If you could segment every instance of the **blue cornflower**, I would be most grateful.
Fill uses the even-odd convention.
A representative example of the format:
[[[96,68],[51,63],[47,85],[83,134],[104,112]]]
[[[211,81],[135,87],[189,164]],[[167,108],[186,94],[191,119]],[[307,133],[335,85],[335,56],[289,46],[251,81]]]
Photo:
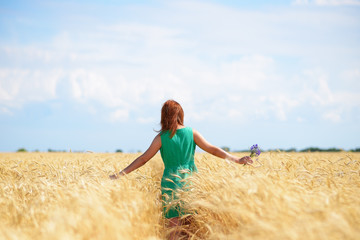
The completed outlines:
[[[258,157],[261,153],[261,151],[259,147],[258,148],[258,144],[254,144],[256,145],[252,145],[250,149],[250,156],[251,158],[256,157]]]

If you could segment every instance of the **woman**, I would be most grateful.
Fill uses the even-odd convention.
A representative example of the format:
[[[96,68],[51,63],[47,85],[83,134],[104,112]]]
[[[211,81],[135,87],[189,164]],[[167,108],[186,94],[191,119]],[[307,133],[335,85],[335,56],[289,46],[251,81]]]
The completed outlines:
[[[230,160],[236,163],[243,164],[252,164],[252,159],[248,156],[240,158],[232,155],[217,147],[212,145],[203,138],[200,133],[193,129],[184,126],[184,113],[180,104],[173,100],[168,100],[163,105],[161,112],[161,129],[159,134],[155,137],[150,146],[146,151],[118,174],[111,175],[110,179],[117,179],[118,177],[129,173],[144,165],[148,161],[160,150],[161,155],[165,168],[162,178],[161,185],[163,204],[163,216],[168,219],[169,227],[176,227],[182,224],[180,220],[182,215],[187,214],[185,209],[181,209],[181,204],[177,201],[176,189],[186,189],[186,178],[197,170],[194,160],[194,156],[196,145],[205,151],[219,158]],[[178,238],[180,233],[177,231],[173,231],[169,239],[174,239]],[[178,202],[176,205],[172,203]]]

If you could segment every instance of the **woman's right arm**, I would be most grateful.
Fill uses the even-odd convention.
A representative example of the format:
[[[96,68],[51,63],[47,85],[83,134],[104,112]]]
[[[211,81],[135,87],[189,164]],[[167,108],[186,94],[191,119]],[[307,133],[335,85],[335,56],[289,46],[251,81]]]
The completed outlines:
[[[240,158],[232,155],[228,153],[222,149],[211,144],[197,131],[193,128],[193,134],[195,143],[203,150],[217,157],[228,160],[238,163],[243,164],[249,164],[253,163],[253,162],[249,156],[247,156]]]
[[[117,174],[109,175],[110,179],[116,179],[120,176],[126,175],[142,166],[150,160],[158,151],[161,147],[161,137],[159,133],[154,139],[150,146],[149,147],[142,155],[137,158],[129,165],[127,167]]]

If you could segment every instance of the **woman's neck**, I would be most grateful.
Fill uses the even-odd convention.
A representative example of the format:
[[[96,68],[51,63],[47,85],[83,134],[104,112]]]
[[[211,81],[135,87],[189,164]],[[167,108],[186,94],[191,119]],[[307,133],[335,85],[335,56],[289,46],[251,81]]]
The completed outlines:
[[[183,125],[178,124],[177,127],[177,129],[181,129],[186,127]]]

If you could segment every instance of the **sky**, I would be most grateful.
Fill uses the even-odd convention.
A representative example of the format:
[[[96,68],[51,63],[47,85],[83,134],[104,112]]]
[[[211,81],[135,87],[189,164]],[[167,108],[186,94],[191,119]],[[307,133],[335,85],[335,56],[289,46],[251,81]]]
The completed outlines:
[[[59,0],[14,0],[0,2],[0,152],[13,152],[20,148],[43,151],[51,150],[113,152],[119,149],[125,152],[145,151],[160,128],[160,113],[162,105],[167,99],[174,99],[182,105],[185,113],[185,125],[196,129],[211,143],[220,147],[229,147],[232,151],[248,149],[255,143],[263,149],[281,149],[314,147],[352,149],[360,146],[360,0],[354,0],[222,1],[218,0],[180,1],[123,1],[81,0],[77,1]]]

